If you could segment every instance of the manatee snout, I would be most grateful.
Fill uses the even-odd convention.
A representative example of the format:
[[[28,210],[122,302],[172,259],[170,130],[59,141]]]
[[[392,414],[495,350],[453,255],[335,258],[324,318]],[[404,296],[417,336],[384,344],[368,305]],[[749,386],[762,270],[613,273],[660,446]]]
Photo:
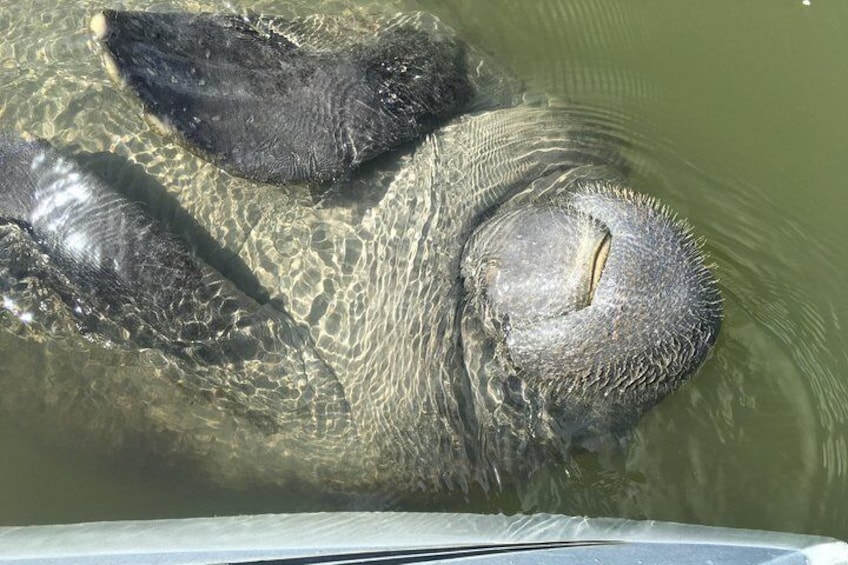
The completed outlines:
[[[493,358],[474,367],[491,386],[492,379],[520,379],[525,398],[533,398],[569,439],[591,444],[598,435],[631,427],[641,414],[688,379],[704,361],[718,334],[721,321],[721,302],[715,278],[706,266],[704,254],[688,228],[652,199],[614,184],[592,183],[557,201],[531,204],[495,215],[477,229],[466,245],[462,268],[466,292],[465,317],[477,317]]]

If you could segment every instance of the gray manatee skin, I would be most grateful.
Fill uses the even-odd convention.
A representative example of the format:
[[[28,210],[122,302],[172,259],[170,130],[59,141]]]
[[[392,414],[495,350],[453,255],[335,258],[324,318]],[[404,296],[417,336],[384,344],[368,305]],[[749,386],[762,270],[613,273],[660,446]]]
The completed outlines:
[[[482,105],[474,84],[485,76],[472,76],[469,66],[477,62],[462,43],[433,19],[386,22],[373,38],[338,49],[316,49],[304,32],[310,28],[280,21],[273,28],[256,16],[105,11],[93,18],[92,27],[103,45],[109,71],[141,100],[147,113],[157,125],[203,157],[238,176],[278,184],[299,181],[333,180],[347,176],[360,164],[427,133],[454,115]],[[500,103],[498,89],[488,88],[493,95],[489,105]],[[428,25],[436,28],[432,33],[420,28]]]
[[[452,63],[430,65],[436,76],[372,123],[360,114],[361,104],[384,104],[359,94],[335,102],[335,91],[309,77],[359,82],[362,61],[385,68],[374,54],[404,52],[404,36],[414,50],[446,41],[439,26],[389,26],[368,44],[352,43],[298,54],[297,41],[253,32],[228,17],[106,12],[93,20],[112,74],[140,97],[147,113],[194,150],[238,174],[278,182],[352,176],[339,205],[305,206],[291,223],[264,219],[239,252],[273,301],[256,301],[200,258],[148,212],[44,143],[0,137],[0,287],[4,300],[2,340],[42,356],[48,368],[83,355],[75,373],[59,381],[48,379],[40,392],[62,390],[61,423],[130,450],[143,444],[164,459],[180,458],[214,480],[226,484],[305,484],[324,491],[393,493],[485,487],[525,477],[544,465],[564,461],[573,447],[599,448],[629,431],[643,413],[690,378],[714,345],[721,322],[720,292],[689,229],[651,198],[633,193],[616,172],[617,158],[603,137],[561,109],[529,104],[509,105],[514,85],[467,63],[468,51],[453,39],[435,49]],[[282,145],[263,144],[235,154],[250,132],[213,117],[242,81],[243,69],[251,89],[280,88],[278,99],[232,98],[232,116],[257,111]],[[325,135],[324,127],[373,143],[360,160],[328,140],[310,146],[309,135]],[[208,57],[194,49],[210,37],[227,47]],[[280,66],[303,82],[281,86],[276,73]],[[392,147],[396,151],[371,167],[356,165]],[[236,73],[217,75],[204,66],[210,60]],[[184,106],[174,105],[174,87],[182,92]],[[143,76],[166,77],[168,88]],[[206,124],[192,133],[190,123]]]

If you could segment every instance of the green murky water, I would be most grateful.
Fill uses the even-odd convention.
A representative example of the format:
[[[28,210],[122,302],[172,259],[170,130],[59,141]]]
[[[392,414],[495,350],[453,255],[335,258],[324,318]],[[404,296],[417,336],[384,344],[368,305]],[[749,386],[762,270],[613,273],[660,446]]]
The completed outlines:
[[[848,175],[848,112],[843,101],[848,90],[848,4],[831,0],[768,0],[688,2],[673,0],[423,1],[382,3],[382,10],[422,9],[435,13],[470,41],[497,56],[531,86],[580,105],[627,145],[635,187],[658,197],[692,222],[714,261],[726,302],[726,322],[714,354],[692,383],[666,400],[642,421],[625,455],[607,458],[581,456],[568,471],[553,471],[514,491],[480,497],[408,501],[400,509],[491,511],[540,511],[657,519],[848,536],[848,287],[848,198],[844,182]],[[88,38],[87,20],[98,8],[175,9],[240,12],[245,9],[283,15],[311,12],[316,2],[178,2],[34,0],[24,10],[18,2],[0,0],[0,128],[35,134],[71,151],[110,151],[132,156],[151,173],[167,174],[172,183],[226,183],[233,198],[253,193],[250,184],[228,178],[147,131],[134,108],[110,85]],[[332,508],[332,503],[305,494],[216,490],[155,466],[117,465],[94,458],[73,444],[48,446],[27,435],[25,422],[0,421],[0,525]],[[322,3],[326,10],[341,11],[352,5],[341,0]],[[3,356],[23,355],[22,351],[0,351]]]

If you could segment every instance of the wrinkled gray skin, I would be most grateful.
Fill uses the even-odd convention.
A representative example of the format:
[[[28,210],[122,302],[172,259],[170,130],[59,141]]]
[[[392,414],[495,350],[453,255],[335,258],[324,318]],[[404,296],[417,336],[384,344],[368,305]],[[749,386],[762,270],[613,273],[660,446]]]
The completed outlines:
[[[43,359],[42,373],[64,375],[6,395],[5,411],[37,390],[56,424],[128,452],[139,450],[186,462],[221,484],[306,483],[315,488],[346,492],[405,492],[497,484],[566,458],[574,446],[595,448],[624,435],[644,412],[692,376],[716,339],[721,317],[717,286],[687,228],[654,201],[631,192],[614,171],[614,151],[566,112],[543,104],[510,106],[515,86],[425,15],[405,17],[365,43],[336,41],[301,51],[297,41],[323,26],[293,21],[277,35],[208,16],[107,14],[94,20],[111,75],[129,87],[161,129],[235,174],[282,183],[305,179],[347,178],[320,206],[304,207],[293,222],[274,221],[273,205],[238,252],[270,300],[246,294],[139,206],[42,143],[0,137],[0,287],[4,298],[2,348],[18,347],[23,358]],[[394,69],[404,66],[403,43],[411,33],[413,53],[428,48],[427,65],[396,81],[368,72],[390,50]],[[270,81],[286,95],[267,99],[268,73],[282,73],[288,82]],[[416,72],[434,73],[416,93]],[[309,135],[329,136],[313,146]],[[210,56],[208,44],[225,45]],[[359,165],[387,152],[378,163]],[[271,50],[267,60],[252,54]]]

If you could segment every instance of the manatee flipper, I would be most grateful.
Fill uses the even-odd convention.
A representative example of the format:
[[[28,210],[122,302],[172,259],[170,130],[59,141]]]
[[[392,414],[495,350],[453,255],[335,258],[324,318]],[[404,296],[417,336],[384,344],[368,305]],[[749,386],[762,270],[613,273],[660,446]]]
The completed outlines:
[[[358,165],[431,131],[441,122],[467,108],[475,93],[467,74],[464,46],[452,38],[439,37],[407,26],[389,27],[366,43],[329,50],[300,46],[271,30],[259,30],[248,18],[231,15],[126,12],[106,11],[93,17],[91,27],[103,45],[107,71],[139,97],[151,122],[196,152],[234,175],[277,184],[308,180],[333,180],[346,175]]]
[[[191,249],[146,210],[41,141],[27,141],[0,133],[0,342],[26,348],[24,353],[3,356],[0,379],[4,392],[0,405],[7,414],[38,414],[46,427],[101,438],[122,457],[147,457],[148,451],[170,463],[182,457],[213,479],[230,483],[241,471],[267,482],[283,482],[293,475],[322,485],[338,475],[338,440],[349,446],[356,438],[345,393],[333,371],[317,355],[307,333],[284,312],[251,299],[193,253]]]
[[[183,357],[194,357],[207,363],[250,356],[261,340],[262,327],[270,322],[267,312],[194,254],[182,240],[153,218],[145,208],[125,198],[92,174],[85,171],[41,141],[24,141],[12,136],[0,135],[0,217],[5,241],[2,251],[5,283],[37,278],[40,288],[62,300],[84,334],[115,343],[130,342],[136,347],[158,348]],[[242,335],[247,326],[252,326],[252,337]],[[288,323],[281,312],[279,325]]]

